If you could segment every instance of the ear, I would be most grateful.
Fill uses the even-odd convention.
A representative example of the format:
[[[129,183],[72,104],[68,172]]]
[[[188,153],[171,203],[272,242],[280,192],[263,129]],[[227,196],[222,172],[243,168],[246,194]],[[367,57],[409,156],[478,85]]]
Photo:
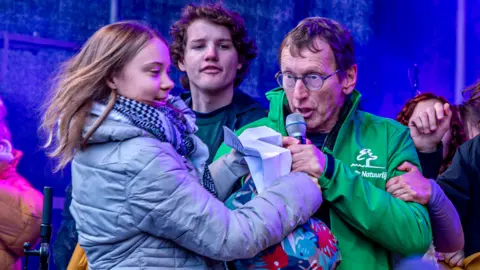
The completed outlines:
[[[237,68],[237,70],[240,70],[243,66],[243,64],[242,63],[238,63]]]
[[[342,90],[345,95],[349,95],[354,89],[356,85],[357,78],[357,74],[358,68],[356,64],[353,65],[345,71],[345,77],[343,78],[342,85]]]
[[[116,82],[115,84],[116,78],[115,76],[112,76],[107,79],[107,84],[110,89],[115,90],[117,89]]]
[[[185,72],[186,70],[183,59],[181,60],[179,60],[178,63],[178,67],[180,71]]]

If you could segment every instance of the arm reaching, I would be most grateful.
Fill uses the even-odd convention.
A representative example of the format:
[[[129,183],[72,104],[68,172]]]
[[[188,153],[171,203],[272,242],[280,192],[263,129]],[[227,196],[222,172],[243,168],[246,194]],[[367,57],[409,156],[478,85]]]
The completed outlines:
[[[322,201],[321,192],[305,173],[293,173],[281,178],[271,187],[254,198],[249,202],[235,210],[230,210],[220,201],[215,198],[199,184],[199,180],[190,175],[171,146],[163,143],[160,147],[153,147],[143,150],[138,158],[142,164],[148,165],[141,171],[127,184],[128,204],[138,228],[155,236],[170,239],[180,245],[198,254],[218,260],[229,260],[252,257],[269,246],[278,243],[297,226],[306,222],[309,217],[318,209]],[[132,164],[132,168],[138,167],[138,164]]]

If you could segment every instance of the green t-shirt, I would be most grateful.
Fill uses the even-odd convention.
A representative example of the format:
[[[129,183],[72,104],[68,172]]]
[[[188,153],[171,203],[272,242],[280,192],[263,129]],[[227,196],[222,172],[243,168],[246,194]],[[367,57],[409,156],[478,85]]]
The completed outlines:
[[[199,137],[207,146],[209,150],[209,159],[207,160],[207,164],[211,163],[216,152],[224,140],[223,126],[225,126],[227,121],[227,111],[231,105],[228,105],[209,113],[205,113],[195,112],[196,118],[196,125],[199,127],[195,135]]]

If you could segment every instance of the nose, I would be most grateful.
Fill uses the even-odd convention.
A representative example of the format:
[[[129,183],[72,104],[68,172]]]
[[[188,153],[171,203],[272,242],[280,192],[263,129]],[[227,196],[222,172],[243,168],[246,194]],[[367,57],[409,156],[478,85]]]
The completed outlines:
[[[161,80],[160,87],[163,91],[169,91],[174,87],[174,83],[172,79],[169,77],[168,73],[165,72],[165,74]]]
[[[211,45],[210,44],[207,48],[205,55],[205,60],[208,61],[217,61],[218,59],[217,48],[215,46]]]
[[[301,79],[300,81],[300,79],[296,81],[295,87],[293,90],[293,98],[299,101],[306,99],[309,95],[309,91]]]

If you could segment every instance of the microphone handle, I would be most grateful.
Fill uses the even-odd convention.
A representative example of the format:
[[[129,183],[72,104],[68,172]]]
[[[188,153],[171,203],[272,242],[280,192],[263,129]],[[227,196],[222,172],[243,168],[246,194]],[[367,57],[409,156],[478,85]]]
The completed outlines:
[[[298,135],[293,137],[301,142],[299,143],[301,144],[306,144],[306,138],[304,136]]]
[[[53,192],[53,188],[51,187],[44,187],[44,199],[43,208],[42,221],[40,231],[41,243],[48,243],[50,242],[51,232],[51,222],[52,210]]]

